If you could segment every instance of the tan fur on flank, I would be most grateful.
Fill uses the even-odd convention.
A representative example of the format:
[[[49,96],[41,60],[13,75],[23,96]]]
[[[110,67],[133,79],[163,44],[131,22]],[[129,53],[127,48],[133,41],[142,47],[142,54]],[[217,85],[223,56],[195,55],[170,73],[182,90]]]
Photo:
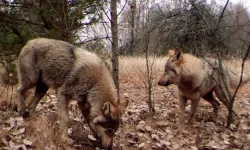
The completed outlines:
[[[229,102],[227,101],[227,97],[225,85],[221,77],[221,73],[219,65],[218,60],[209,58],[207,59],[198,58],[190,54],[184,54],[181,49],[177,48],[177,49],[169,51],[170,56],[165,66],[165,71],[159,80],[158,84],[162,86],[167,86],[171,84],[175,84],[178,88],[179,96],[180,118],[179,116],[180,124],[180,130],[182,130],[184,122],[184,112],[187,101],[189,98],[191,101],[191,110],[190,115],[189,122],[191,122],[197,108],[200,98],[202,98],[212,104],[214,111],[214,116],[216,116],[220,104],[213,96],[213,91],[218,98],[225,106],[229,107]],[[226,85],[229,85],[230,91],[234,92],[239,83],[240,79],[240,73],[238,74],[233,73],[229,68],[222,64],[222,67],[224,71],[227,83]],[[242,85],[246,83],[249,79],[247,75],[243,73],[242,78]]]
[[[19,86],[17,92],[19,109],[20,115],[26,117],[35,110],[36,106],[43,97],[49,88],[54,88],[57,92],[57,97],[59,101],[60,109],[62,136],[63,140],[67,139],[67,128],[69,117],[68,104],[71,99],[76,99],[84,117],[96,137],[101,139],[102,146],[107,149],[111,149],[114,135],[119,126],[121,115],[129,102],[121,99],[119,104],[118,102],[114,83],[111,75],[105,64],[96,54],[74,46],[66,42],[52,39],[39,38],[29,41],[23,48],[19,56],[18,70]],[[25,102],[25,91],[35,87],[36,87],[36,91],[32,101],[29,104],[27,109],[24,100]]]

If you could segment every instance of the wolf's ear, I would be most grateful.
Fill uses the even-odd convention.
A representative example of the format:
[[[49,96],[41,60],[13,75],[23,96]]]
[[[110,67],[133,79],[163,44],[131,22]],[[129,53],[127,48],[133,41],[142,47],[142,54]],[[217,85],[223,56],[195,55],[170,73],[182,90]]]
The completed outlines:
[[[124,99],[121,99],[119,102],[118,109],[120,110],[120,114],[121,112],[122,114],[128,105],[129,101]]]
[[[116,108],[109,102],[107,102],[105,103],[104,104],[102,108],[103,114],[107,116],[111,116],[113,112],[114,114],[116,112]]]
[[[102,112],[103,110],[104,115],[109,115],[111,111],[110,106],[111,108],[111,104],[108,102],[104,103],[104,104],[102,108]]]
[[[105,103],[104,104],[102,108],[103,114],[104,115],[100,115],[96,117],[93,119],[93,123],[96,124],[101,123],[106,121],[106,117],[109,116],[111,116],[111,112],[112,106],[110,103],[111,102],[107,102]]]
[[[171,49],[169,51],[168,49],[168,54],[169,56],[173,56],[175,54],[175,50]]]
[[[182,54],[182,49],[180,48],[176,48],[175,51],[174,55],[176,56],[177,60],[179,60],[181,58]]]

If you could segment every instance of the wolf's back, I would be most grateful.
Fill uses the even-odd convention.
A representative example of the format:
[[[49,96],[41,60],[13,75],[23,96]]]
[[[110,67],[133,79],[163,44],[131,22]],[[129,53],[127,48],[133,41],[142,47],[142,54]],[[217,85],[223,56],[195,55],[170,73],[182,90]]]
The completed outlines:
[[[240,82],[241,77],[241,73],[236,74],[232,72],[232,71],[228,69],[229,80],[230,86],[232,89],[236,89]],[[247,74],[243,73],[242,74],[242,80],[241,85],[242,85],[248,82],[249,80],[249,78]]]
[[[23,81],[27,78],[28,81],[36,81],[38,77],[42,77],[44,82],[53,87],[57,87],[61,85],[64,81],[71,71],[75,62],[75,52],[74,52],[76,48],[72,45],[66,42],[56,40],[40,38],[41,39],[35,39],[28,42],[23,48],[20,53],[19,58],[18,68],[19,76],[19,81]]]
[[[224,70],[228,80],[229,80],[230,88],[235,89],[236,89],[240,81],[241,75],[241,73],[234,73],[227,65],[223,63],[222,66]],[[219,63],[218,60],[214,59],[207,59],[207,61],[211,68],[212,65],[212,68],[216,68],[217,72],[218,71],[217,75],[220,77],[221,76],[220,73]],[[241,83],[242,85],[249,81],[249,78],[247,74],[243,73],[242,74],[242,81]]]

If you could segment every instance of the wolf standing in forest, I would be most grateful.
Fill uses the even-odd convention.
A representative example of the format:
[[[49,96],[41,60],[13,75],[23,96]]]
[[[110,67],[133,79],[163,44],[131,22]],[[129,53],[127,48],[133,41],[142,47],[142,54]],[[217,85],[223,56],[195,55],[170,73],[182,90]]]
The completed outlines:
[[[197,108],[199,101],[201,97],[205,100],[212,104],[213,108],[213,115],[216,116],[220,105],[218,101],[214,98],[213,93],[214,91],[218,98],[224,105],[228,107],[229,105],[224,93],[226,93],[224,84],[222,79],[220,70],[218,60],[214,59],[201,59],[189,54],[184,54],[180,48],[178,48],[174,50],[169,50],[169,58],[165,65],[165,70],[158,83],[158,85],[167,86],[171,84],[175,84],[178,88],[179,98],[179,106],[180,110],[179,123],[179,130],[182,130],[185,122],[184,117],[184,113],[186,104],[188,99],[192,100],[191,101],[191,106],[189,122],[191,122]],[[233,74],[223,63],[222,67],[225,73],[227,84],[233,93],[240,81],[240,74]],[[242,79],[242,84],[246,83],[248,80],[247,74],[243,74]]]
[[[18,74],[19,86],[17,90],[18,102],[18,109],[21,115],[25,117],[30,113],[34,112],[36,106],[46,93],[49,87],[56,89],[57,96],[59,103],[61,121],[62,137],[65,141],[67,138],[67,126],[69,119],[69,115],[68,106],[70,99],[74,98],[78,101],[78,105],[83,115],[94,134],[97,137],[101,140],[102,146],[108,149],[112,149],[113,137],[119,126],[121,115],[129,102],[125,100],[121,100],[118,104],[116,92],[112,77],[104,62],[95,54],[76,47],[68,43],[63,41],[41,38],[29,41],[23,48],[19,56],[18,65]],[[25,92],[29,89],[33,88],[36,87],[34,97],[26,109],[25,103]]]

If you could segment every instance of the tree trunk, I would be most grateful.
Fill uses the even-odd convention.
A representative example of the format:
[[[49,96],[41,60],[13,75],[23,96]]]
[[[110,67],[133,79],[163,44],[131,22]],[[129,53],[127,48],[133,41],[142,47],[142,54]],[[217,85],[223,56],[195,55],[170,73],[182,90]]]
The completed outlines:
[[[118,41],[118,33],[117,16],[117,0],[111,0],[111,23],[112,41],[112,73],[115,85],[117,90],[118,99],[119,101],[119,58]]]
[[[144,42],[144,50],[146,61],[146,75],[147,81],[146,85],[148,97],[148,105],[150,114],[154,114],[155,112],[152,96],[153,80],[152,75],[153,69],[150,63],[149,52],[150,35],[149,26],[148,21],[149,23],[149,0],[147,0],[147,7],[146,11],[145,18],[146,21],[144,27],[145,25],[145,29]]]
[[[131,30],[130,37],[131,35],[130,44],[129,54],[132,56],[134,53],[134,46],[135,40],[134,36],[135,24],[135,19],[136,5],[136,0],[132,0],[134,1],[130,4],[131,14],[131,23],[130,21],[131,26]]]

